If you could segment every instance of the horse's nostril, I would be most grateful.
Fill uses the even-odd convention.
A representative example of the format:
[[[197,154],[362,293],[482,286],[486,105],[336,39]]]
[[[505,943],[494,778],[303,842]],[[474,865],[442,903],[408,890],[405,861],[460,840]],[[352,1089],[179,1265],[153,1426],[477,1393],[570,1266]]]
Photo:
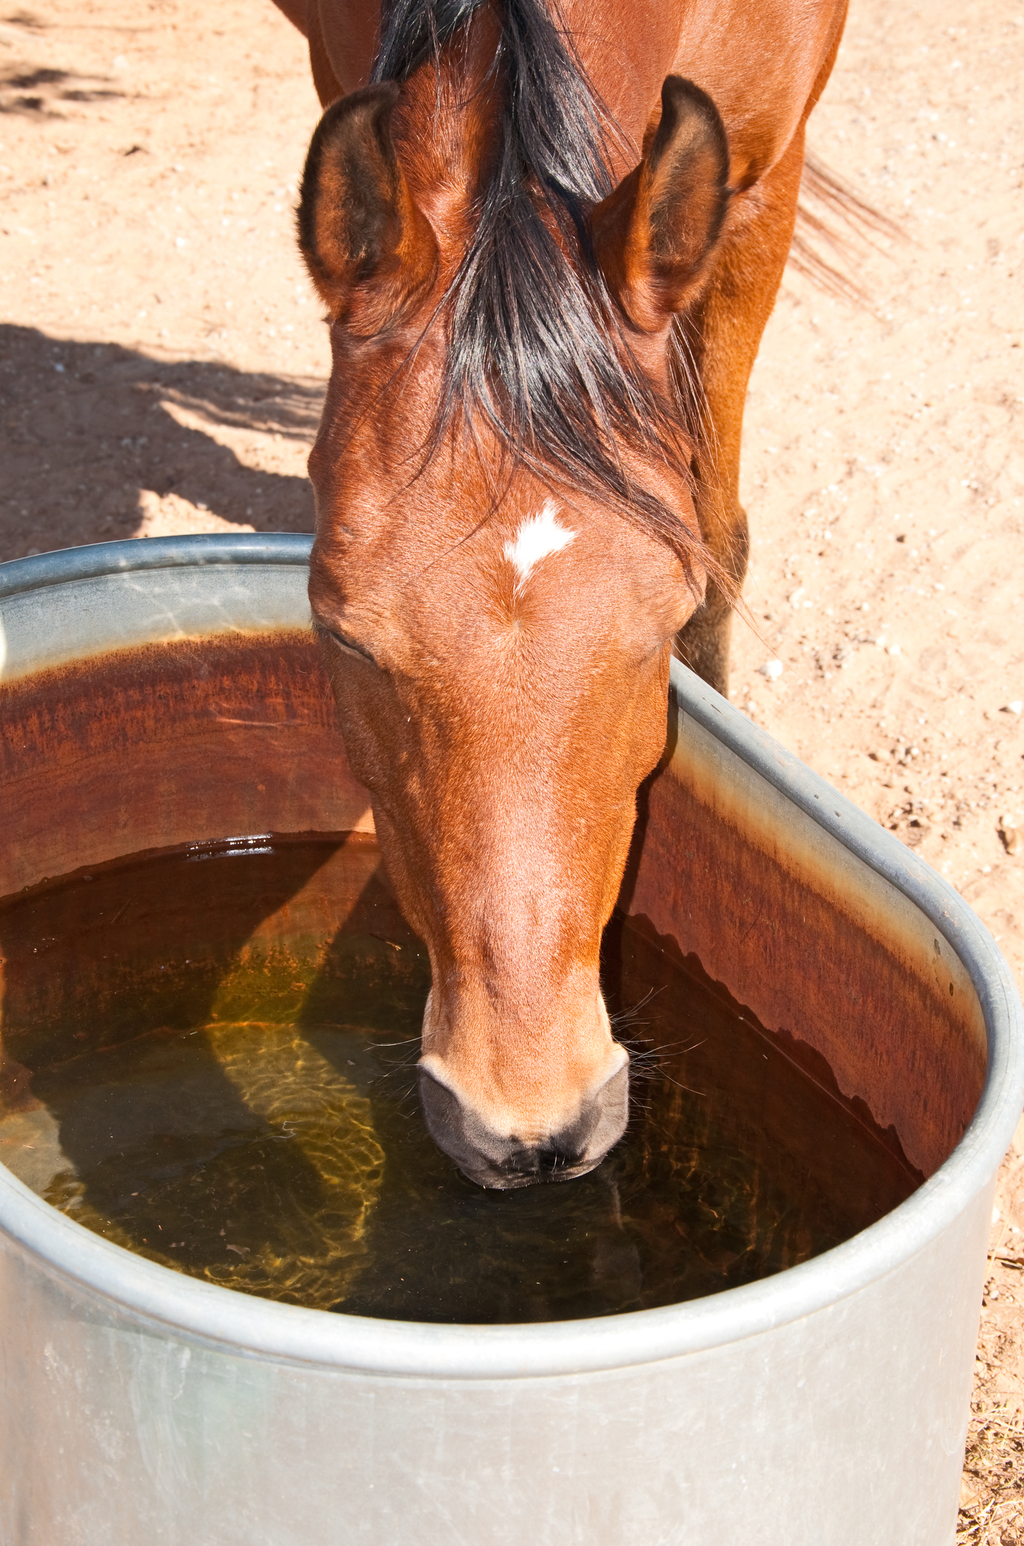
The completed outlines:
[[[514,1174],[533,1175],[541,1178],[553,1176],[558,1172],[566,1170],[579,1164],[583,1157],[579,1152],[571,1151],[558,1147],[520,1149],[510,1155],[503,1168]]]

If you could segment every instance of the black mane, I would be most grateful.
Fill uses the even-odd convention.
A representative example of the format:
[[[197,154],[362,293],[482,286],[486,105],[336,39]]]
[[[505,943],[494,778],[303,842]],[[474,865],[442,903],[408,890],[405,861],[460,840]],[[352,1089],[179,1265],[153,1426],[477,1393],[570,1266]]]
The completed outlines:
[[[669,506],[628,477],[615,448],[623,443],[667,463],[693,486],[690,464],[701,421],[699,389],[680,327],[673,330],[673,401],[655,391],[634,359],[591,251],[584,212],[613,189],[606,145],[615,131],[560,23],[556,0],[501,0],[502,33],[495,65],[505,85],[498,163],[480,204],[478,230],[449,290],[450,338],[445,380],[432,442],[435,448],[452,422],[483,415],[516,465],[553,475],[613,502],[628,518],[676,550],[684,562],[707,557],[702,542]],[[486,0],[392,0],[384,5],[380,48],[371,79],[402,81],[438,53]]]

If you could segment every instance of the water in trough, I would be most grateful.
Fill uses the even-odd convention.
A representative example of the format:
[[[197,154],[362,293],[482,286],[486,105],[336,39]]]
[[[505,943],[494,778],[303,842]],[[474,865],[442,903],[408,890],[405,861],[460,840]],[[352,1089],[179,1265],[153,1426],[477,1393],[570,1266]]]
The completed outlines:
[[[417,1321],[491,1323],[561,1320],[657,1307],[750,1282],[821,1253],[871,1224],[909,1195],[922,1179],[861,1103],[842,1099],[824,1062],[792,1035],[772,1035],[640,920],[615,919],[606,934],[604,975],[609,1004],[634,1052],[632,1118],[625,1138],[591,1175],[565,1184],[486,1193],[462,1177],[428,1137],[416,1102],[414,1065],[429,968],[424,949],[402,920],[369,836],[240,839],[141,856],[49,882],[0,902],[4,1061],[0,1089],[0,1161],[49,1202],[85,1227],[170,1268],[237,1290],[326,1310]]]

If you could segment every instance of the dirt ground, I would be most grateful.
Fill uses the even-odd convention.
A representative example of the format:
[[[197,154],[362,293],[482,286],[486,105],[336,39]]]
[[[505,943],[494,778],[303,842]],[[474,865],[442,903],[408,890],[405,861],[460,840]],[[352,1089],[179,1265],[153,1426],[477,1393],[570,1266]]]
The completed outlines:
[[[1015,564],[1024,527],[1022,412],[1024,213],[1024,11],[1021,0],[932,0],[915,8],[854,0],[847,38],[809,135],[813,150],[903,230],[903,239],[856,244],[845,260],[868,297],[860,306],[790,275],[769,326],[749,395],[743,489],[755,536],[747,599],[761,636],[737,625],[733,697],[742,707],[946,875],[985,920],[1021,980],[1024,971],[1024,680],[1023,579]],[[313,504],[303,473],[329,356],[322,321],[293,246],[293,205],[304,152],[318,113],[302,41],[266,0],[53,0],[45,9],[9,11],[0,23],[0,405],[4,451],[0,493],[0,558],[115,537],[218,530],[310,530]],[[1002,1173],[980,1343],[959,1540],[981,1546],[1024,1543],[1024,1134]]]

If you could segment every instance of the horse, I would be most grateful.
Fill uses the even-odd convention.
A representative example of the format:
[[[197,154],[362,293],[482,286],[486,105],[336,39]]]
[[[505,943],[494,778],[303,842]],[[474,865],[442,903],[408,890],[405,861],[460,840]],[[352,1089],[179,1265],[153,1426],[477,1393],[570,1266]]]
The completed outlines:
[[[308,39],[313,80],[325,110],[308,150],[297,213],[299,246],[329,320],[332,362],[321,426],[308,462],[317,511],[308,590],[351,766],[369,790],[382,855],[403,910],[429,951],[432,973],[417,1076],[429,1132],[471,1181],[497,1190],[580,1176],[596,1166],[623,1134],[628,1116],[629,1054],[613,1033],[598,977],[601,937],[616,900],[635,823],[637,790],[664,752],[669,661],[674,650],[713,687],[726,691],[729,621],[747,563],[747,523],[737,493],[745,387],[793,238],[807,119],[834,66],[847,0],[384,0],[275,0]]]

